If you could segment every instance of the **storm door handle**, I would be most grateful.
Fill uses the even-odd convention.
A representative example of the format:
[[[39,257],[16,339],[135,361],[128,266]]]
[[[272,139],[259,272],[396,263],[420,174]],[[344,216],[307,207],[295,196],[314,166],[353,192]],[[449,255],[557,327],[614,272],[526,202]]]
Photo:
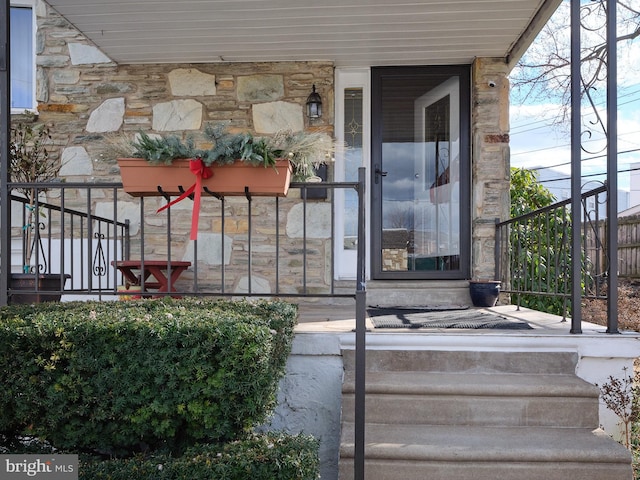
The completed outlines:
[[[374,170],[375,176],[374,180],[375,184],[378,184],[379,182],[379,178],[382,177],[386,177],[388,173],[387,171],[382,171],[379,166],[380,165],[377,165]]]

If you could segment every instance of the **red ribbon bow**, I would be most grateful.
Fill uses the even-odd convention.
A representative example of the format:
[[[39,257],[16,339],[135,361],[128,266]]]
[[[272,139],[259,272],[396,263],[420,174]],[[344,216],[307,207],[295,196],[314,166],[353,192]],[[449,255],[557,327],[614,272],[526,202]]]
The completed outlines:
[[[211,168],[207,167],[201,158],[197,158],[190,161],[189,164],[190,171],[196,176],[196,182],[181,195],[177,198],[158,209],[157,213],[162,211],[183,200],[195,192],[192,214],[192,222],[190,238],[192,240],[196,240],[198,232],[200,206],[202,187],[202,180],[209,178],[213,175]]]

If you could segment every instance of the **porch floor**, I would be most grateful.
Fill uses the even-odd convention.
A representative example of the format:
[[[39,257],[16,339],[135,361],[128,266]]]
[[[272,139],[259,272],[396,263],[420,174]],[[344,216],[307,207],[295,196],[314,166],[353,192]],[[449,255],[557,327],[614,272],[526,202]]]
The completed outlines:
[[[570,319],[563,321],[561,317],[513,305],[503,305],[490,308],[479,308],[475,310],[495,313],[516,320],[525,321],[533,328],[528,330],[467,329],[449,328],[375,328],[367,316],[367,333],[404,334],[421,332],[451,335],[465,335],[533,336],[575,336],[570,333],[571,323]],[[306,303],[299,303],[299,318],[296,333],[344,333],[351,332],[355,327],[355,304],[335,305],[321,305]],[[582,321],[582,336],[606,336],[606,327]],[[621,336],[640,338],[640,332],[622,331]]]

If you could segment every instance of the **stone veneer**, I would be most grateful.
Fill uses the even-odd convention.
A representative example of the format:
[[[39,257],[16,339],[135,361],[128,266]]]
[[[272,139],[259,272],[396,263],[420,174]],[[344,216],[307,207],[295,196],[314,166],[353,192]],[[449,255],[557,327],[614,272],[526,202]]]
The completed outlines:
[[[478,279],[494,279],[495,269],[495,225],[496,219],[503,221],[509,218],[510,212],[509,105],[509,93],[508,68],[503,59],[495,59],[481,58],[474,61],[472,73],[472,118],[471,122],[472,158],[472,277]]]
[[[268,135],[283,129],[317,131],[333,135],[333,66],[330,62],[218,63],[191,65],[162,64],[146,65],[119,65],[108,58],[62,17],[40,0],[36,8],[38,26],[37,49],[37,97],[40,120],[49,125],[57,150],[51,153],[53,159],[59,158],[63,164],[60,174],[68,181],[121,181],[115,159],[109,157],[109,138],[119,135],[133,135],[140,130],[165,134],[192,135],[198,144],[204,144],[203,129],[209,123],[227,122],[233,130],[251,131],[259,135]],[[219,288],[220,253],[224,242],[225,284],[226,291],[247,292],[247,273],[248,225],[245,198],[230,198],[226,200],[224,237],[222,236],[220,202],[212,197],[203,200],[198,247],[199,286]],[[255,199],[252,214],[252,290],[258,292],[272,292],[275,288],[266,272],[273,269],[275,248],[272,199]],[[323,230],[322,234],[313,234],[307,253],[309,267],[322,270],[314,277],[319,283],[318,288],[326,286],[330,209],[327,202],[324,208],[315,208],[310,232]],[[167,256],[166,237],[153,235],[154,230],[161,231],[167,216],[153,213],[161,202],[160,197],[146,200],[144,253],[146,258],[162,258]],[[193,243],[180,239],[188,238],[191,202],[172,207],[172,259],[194,259]],[[281,259],[281,289],[293,293],[299,288],[302,253],[300,248],[288,248],[289,258]],[[286,238],[280,243],[295,245],[299,240],[302,211],[293,199],[285,199],[280,213]],[[118,219],[126,214],[132,222],[132,258],[139,257],[141,246],[136,237],[141,229],[137,201],[123,193],[118,202]],[[314,83],[322,94],[326,114],[311,124],[304,113],[305,103]],[[113,216],[113,202],[106,193],[92,195],[94,211],[106,216]],[[83,202],[69,189],[64,196],[67,208]]]
[[[68,181],[89,180],[119,181],[119,171],[113,159],[109,159],[106,137],[119,134],[132,134],[140,130],[165,133],[192,134],[197,141],[203,142],[201,133],[206,123],[229,122],[235,128],[266,135],[282,128],[320,130],[333,135],[333,64],[326,62],[265,63],[218,63],[191,65],[160,64],[148,65],[117,65],[96,48],[77,30],[42,1],[38,1],[36,9],[38,24],[37,53],[37,96],[40,119],[52,127],[53,139],[60,151],[52,153],[63,161],[61,173]],[[507,219],[509,214],[509,128],[508,121],[509,89],[506,66],[502,59],[477,59],[472,66],[472,278],[488,278],[494,275],[494,219]],[[205,265],[216,265],[212,252],[221,251],[222,241],[231,248],[225,248],[225,263],[233,269],[235,255],[246,250],[247,219],[228,222],[222,239],[220,214],[204,209],[202,217],[198,259]],[[311,126],[303,113],[304,103],[314,83],[323,95],[325,115]],[[292,232],[300,222],[300,208],[290,201],[292,217],[284,216],[283,226],[289,239],[294,240],[298,235]],[[272,232],[266,208],[258,205],[254,213],[254,226],[258,232]],[[172,229],[185,237],[189,224],[184,207],[176,206]],[[166,255],[166,244],[147,235],[145,246],[147,258]],[[231,287],[242,293],[246,287],[243,260],[238,260],[238,268]],[[255,236],[255,247],[267,257],[274,252],[267,234]],[[188,259],[193,257],[192,246],[185,242],[172,246],[173,257]],[[109,212],[113,209],[110,199],[94,198],[96,211]],[[162,217],[145,216],[147,234],[162,224]],[[329,238],[318,238],[313,253],[325,257]],[[227,215],[243,210],[241,200],[229,199]],[[126,194],[120,200],[119,213],[135,211]],[[252,281],[262,291],[269,291],[274,286],[259,276]],[[330,221],[329,208],[314,216],[318,226]],[[325,258],[314,263],[317,268],[326,268]],[[147,202],[153,210],[161,200],[153,199]],[[133,232],[140,231],[133,219]],[[140,244],[134,242],[133,256]],[[299,263],[298,259],[289,259],[292,265]],[[327,271],[316,276],[326,279]]]

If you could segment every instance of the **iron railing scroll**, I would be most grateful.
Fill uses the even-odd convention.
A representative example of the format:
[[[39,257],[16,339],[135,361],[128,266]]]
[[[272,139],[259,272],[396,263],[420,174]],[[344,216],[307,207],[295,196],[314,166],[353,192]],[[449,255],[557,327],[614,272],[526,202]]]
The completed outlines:
[[[110,194],[115,198],[120,184],[104,184],[96,185],[65,183],[8,183],[9,194],[8,203],[13,213],[12,224],[3,224],[2,232],[7,236],[7,262],[2,273],[12,280],[14,273],[37,277],[44,275],[58,276],[59,280],[57,287],[49,285],[45,290],[39,282],[33,282],[33,289],[22,287],[18,290],[13,289],[12,281],[8,281],[5,303],[10,303],[11,297],[37,294],[46,295],[87,295],[99,298],[115,286],[114,272],[109,268],[109,260],[125,257],[129,240],[129,223],[96,213],[92,201],[92,191],[100,189],[102,199]],[[25,197],[13,193],[26,188],[34,190],[35,205],[30,205]],[[117,204],[114,204],[113,211],[117,211]]]

